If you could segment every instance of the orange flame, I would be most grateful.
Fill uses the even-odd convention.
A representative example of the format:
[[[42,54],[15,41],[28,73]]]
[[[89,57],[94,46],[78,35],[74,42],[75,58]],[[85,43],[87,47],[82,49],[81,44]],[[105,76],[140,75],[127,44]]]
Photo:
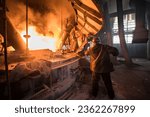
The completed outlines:
[[[29,50],[33,50],[46,49],[52,50],[54,53],[57,49],[56,44],[57,39],[56,37],[44,36],[43,35],[38,33],[37,31],[36,33],[36,28],[33,26],[29,26],[28,30],[30,37],[28,40],[28,46]],[[25,34],[26,36],[26,31],[22,31],[21,33],[22,39],[23,37],[24,42],[26,42],[26,40],[24,36]]]

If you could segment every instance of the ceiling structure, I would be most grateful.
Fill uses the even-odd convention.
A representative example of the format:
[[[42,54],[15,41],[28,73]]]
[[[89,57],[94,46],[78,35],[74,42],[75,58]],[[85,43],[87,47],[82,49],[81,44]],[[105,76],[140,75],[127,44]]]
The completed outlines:
[[[81,31],[82,32],[85,34],[87,34],[91,32],[94,34],[96,34],[100,29],[101,31],[102,25],[103,27],[104,22],[101,6],[98,4],[93,0],[71,0],[72,6],[74,8],[76,16],[76,20],[78,25],[77,26]]]

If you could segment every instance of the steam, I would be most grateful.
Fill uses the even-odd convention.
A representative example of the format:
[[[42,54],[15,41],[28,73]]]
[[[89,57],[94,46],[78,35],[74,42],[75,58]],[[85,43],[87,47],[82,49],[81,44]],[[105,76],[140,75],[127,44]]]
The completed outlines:
[[[29,25],[35,26],[36,27],[36,31],[41,34],[46,35],[50,32],[55,32],[60,29],[61,25],[61,12],[62,10],[63,20],[64,20],[68,17],[73,13],[73,10],[68,0],[28,0],[29,2],[29,8],[28,12],[29,16]],[[25,29],[26,11],[26,0],[7,0],[7,4],[8,10],[9,10],[8,15],[14,25],[19,31],[23,31]]]

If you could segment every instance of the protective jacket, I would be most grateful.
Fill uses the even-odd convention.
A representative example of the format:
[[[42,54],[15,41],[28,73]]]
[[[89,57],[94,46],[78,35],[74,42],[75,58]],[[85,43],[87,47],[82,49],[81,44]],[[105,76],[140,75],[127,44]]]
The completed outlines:
[[[98,44],[98,43],[96,44],[84,53],[87,55],[90,55],[90,68],[92,72],[101,73],[106,73],[114,71],[113,64],[111,63],[109,54],[113,54],[111,55],[116,56],[119,54],[117,49],[114,47],[113,47],[106,45]]]

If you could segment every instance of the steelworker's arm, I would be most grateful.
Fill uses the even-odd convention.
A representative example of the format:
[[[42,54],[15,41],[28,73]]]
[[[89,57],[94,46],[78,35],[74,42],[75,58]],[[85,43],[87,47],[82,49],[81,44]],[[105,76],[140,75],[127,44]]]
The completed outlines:
[[[90,46],[88,42],[84,42],[80,49],[77,51],[77,55],[80,57],[84,56],[88,54],[88,47]]]
[[[86,55],[89,55],[89,49],[85,51],[84,50],[77,52],[77,55],[80,57],[82,57]]]
[[[84,54],[85,55],[89,55],[90,51],[90,49],[89,49],[85,51]]]
[[[107,52],[108,50],[109,54],[112,54],[114,56],[118,56],[119,54],[119,52],[117,48],[109,46],[107,46]]]

